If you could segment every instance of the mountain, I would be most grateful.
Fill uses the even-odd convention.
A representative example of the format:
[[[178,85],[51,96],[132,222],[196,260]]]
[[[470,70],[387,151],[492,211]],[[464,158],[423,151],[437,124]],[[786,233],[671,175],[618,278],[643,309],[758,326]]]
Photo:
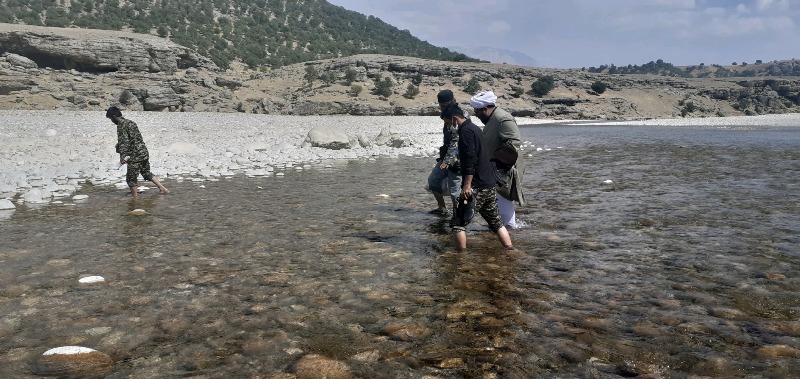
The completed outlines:
[[[368,16],[333,5],[324,0],[175,0],[72,0],[66,1],[44,0],[0,0],[0,23],[10,23],[42,26],[126,31],[161,36],[211,58],[220,68],[226,68],[237,59],[252,68],[274,68],[293,63],[361,54],[387,54],[450,61],[477,61],[463,54],[456,53],[420,40],[405,30],[400,30],[373,16]],[[0,53],[5,52],[0,45]]]
[[[492,63],[507,64],[532,67],[538,67],[539,65],[535,59],[524,53],[517,51],[491,47],[485,46],[452,46],[447,49],[457,52],[460,52],[468,56]]]

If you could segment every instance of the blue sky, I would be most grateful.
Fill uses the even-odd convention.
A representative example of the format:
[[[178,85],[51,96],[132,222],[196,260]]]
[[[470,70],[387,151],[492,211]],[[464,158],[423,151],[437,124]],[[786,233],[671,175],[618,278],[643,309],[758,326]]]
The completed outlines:
[[[400,29],[407,29],[418,38],[443,47],[465,46],[478,47],[489,46],[523,53],[535,59],[537,67],[576,68],[613,64],[617,65],[642,64],[659,59],[676,65],[749,63],[800,58],[800,0],[475,0],[327,0],[333,4],[367,15],[372,15]]]

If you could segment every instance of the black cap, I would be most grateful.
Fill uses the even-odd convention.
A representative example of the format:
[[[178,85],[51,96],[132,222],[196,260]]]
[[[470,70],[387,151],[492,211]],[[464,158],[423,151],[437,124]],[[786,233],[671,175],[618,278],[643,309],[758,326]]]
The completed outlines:
[[[110,118],[113,116],[120,117],[122,116],[121,112],[119,108],[115,106],[111,106],[113,107],[109,107],[106,112],[106,118]]]
[[[437,99],[439,103],[449,103],[455,100],[453,92],[451,90],[445,89],[446,90],[441,90],[437,95]]]

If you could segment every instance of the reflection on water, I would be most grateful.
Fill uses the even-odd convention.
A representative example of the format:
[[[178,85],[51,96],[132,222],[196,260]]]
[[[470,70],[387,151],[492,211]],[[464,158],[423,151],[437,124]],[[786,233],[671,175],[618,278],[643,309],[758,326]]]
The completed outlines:
[[[393,378],[682,377],[686,375],[792,377],[800,370],[800,190],[800,132],[606,127],[539,127],[522,130],[536,145],[553,147],[529,157],[525,186],[530,204],[517,212],[528,227],[511,232],[519,253],[508,255],[480,219],[470,232],[468,253],[454,253],[446,221],[426,213],[436,204],[422,189],[432,158],[383,159],[287,172],[285,177],[237,178],[203,184],[167,181],[173,193],[164,197],[151,190],[132,205],[125,190],[87,187],[88,202],[19,209],[0,223],[0,377],[32,378],[31,364],[47,349],[68,344],[90,347],[110,355],[116,361],[108,377],[304,377],[302,357],[317,354],[344,363],[353,378]],[[82,286],[78,278],[102,274],[108,285]],[[133,208],[147,209],[147,216],[128,215]]]

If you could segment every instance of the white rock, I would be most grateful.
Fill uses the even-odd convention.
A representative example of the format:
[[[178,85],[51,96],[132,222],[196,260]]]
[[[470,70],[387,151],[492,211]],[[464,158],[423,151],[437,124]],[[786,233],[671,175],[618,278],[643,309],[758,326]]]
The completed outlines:
[[[613,184],[613,181],[609,179],[610,180],[606,180],[602,183],[609,184]]]
[[[90,353],[95,352],[96,350],[89,348],[78,346],[64,346],[55,348],[46,351],[43,355],[68,355]]]
[[[80,279],[79,278],[79,283],[86,284],[93,284],[104,283],[105,279],[101,276],[87,276],[89,277],[84,277]]]
[[[57,135],[57,131],[54,129],[47,129],[45,133],[47,137],[52,137]]]
[[[46,195],[39,188],[34,188],[25,193],[23,197],[26,203],[39,204],[48,202],[48,200],[45,200],[45,195],[49,200],[50,194],[48,191]]]
[[[87,195],[76,195],[72,197],[73,202],[74,201],[79,201],[88,199],[89,196]]]
[[[16,208],[15,206],[10,200],[6,199],[0,199],[0,210],[12,210]]]

